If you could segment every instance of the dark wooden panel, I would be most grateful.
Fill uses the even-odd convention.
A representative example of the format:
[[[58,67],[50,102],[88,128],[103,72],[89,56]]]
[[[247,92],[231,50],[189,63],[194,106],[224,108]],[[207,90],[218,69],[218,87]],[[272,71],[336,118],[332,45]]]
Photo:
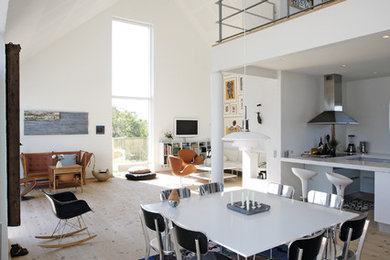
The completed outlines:
[[[20,46],[10,43],[6,45],[6,120],[7,142],[7,160],[8,188],[7,192],[8,194],[8,226],[20,226],[20,164],[19,160],[20,152],[20,146],[19,101],[19,60]]]

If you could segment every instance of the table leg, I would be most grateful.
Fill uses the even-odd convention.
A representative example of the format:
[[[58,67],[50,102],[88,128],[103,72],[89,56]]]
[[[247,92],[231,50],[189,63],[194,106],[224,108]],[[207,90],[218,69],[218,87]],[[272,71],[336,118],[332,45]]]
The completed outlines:
[[[82,172],[80,172],[80,179],[81,193],[83,193],[83,179]]]
[[[53,193],[56,193],[56,175],[54,170],[53,172],[53,176],[52,174],[53,178]]]

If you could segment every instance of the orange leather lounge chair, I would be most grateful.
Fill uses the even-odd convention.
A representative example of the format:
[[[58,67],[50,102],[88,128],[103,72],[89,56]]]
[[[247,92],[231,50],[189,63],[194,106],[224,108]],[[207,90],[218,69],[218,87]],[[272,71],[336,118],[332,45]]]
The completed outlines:
[[[183,163],[183,166],[192,165],[198,165],[203,163],[202,157],[197,155],[195,151],[187,149],[183,149],[178,152],[178,157],[182,159]]]
[[[182,186],[182,177],[186,176],[192,173],[196,172],[196,168],[194,165],[190,164],[183,166],[183,162],[181,158],[174,156],[169,156],[168,159],[169,164],[173,175],[180,177],[180,186]]]

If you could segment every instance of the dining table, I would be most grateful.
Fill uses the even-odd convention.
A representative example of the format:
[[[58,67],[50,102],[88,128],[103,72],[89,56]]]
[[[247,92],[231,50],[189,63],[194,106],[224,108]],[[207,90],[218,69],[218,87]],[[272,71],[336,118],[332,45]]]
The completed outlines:
[[[159,213],[167,219],[184,228],[205,233],[208,239],[244,257],[248,257],[305,236],[309,235],[326,228],[331,227],[358,216],[358,214],[331,208],[265,193],[246,189],[241,189],[233,191],[215,193],[202,196],[193,196],[189,198],[181,199],[178,207],[172,207],[167,201],[144,205],[147,210]],[[230,209],[226,206],[232,202],[239,202],[248,199],[271,206],[268,211],[247,215]]]

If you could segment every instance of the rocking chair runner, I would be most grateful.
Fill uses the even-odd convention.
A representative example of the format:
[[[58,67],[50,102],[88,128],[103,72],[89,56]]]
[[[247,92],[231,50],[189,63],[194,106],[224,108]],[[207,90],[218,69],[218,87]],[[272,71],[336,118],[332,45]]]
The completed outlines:
[[[42,191],[50,202],[54,215],[60,219],[56,227],[51,236],[36,236],[36,238],[43,239],[60,239],[57,245],[41,245],[41,247],[48,248],[60,248],[72,246],[82,243],[94,238],[98,235],[91,235],[88,230],[82,217],[82,214],[86,213],[93,210],[89,206],[85,200],[78,200],[76,196],[71,192],[65,192],[54,194],[49,193]],[[69,237],[80,232],[84,231],[85,229],[88,233],[88,237],[84,239],[73,242],[61,244],[62,238]],[[64,232],[66,226],[76,229],[76,231],[65,233]],[[78,225],[70,222],[69,220],[73,218],[77,218]],[[56,235],[56,233],[60,233]]]

